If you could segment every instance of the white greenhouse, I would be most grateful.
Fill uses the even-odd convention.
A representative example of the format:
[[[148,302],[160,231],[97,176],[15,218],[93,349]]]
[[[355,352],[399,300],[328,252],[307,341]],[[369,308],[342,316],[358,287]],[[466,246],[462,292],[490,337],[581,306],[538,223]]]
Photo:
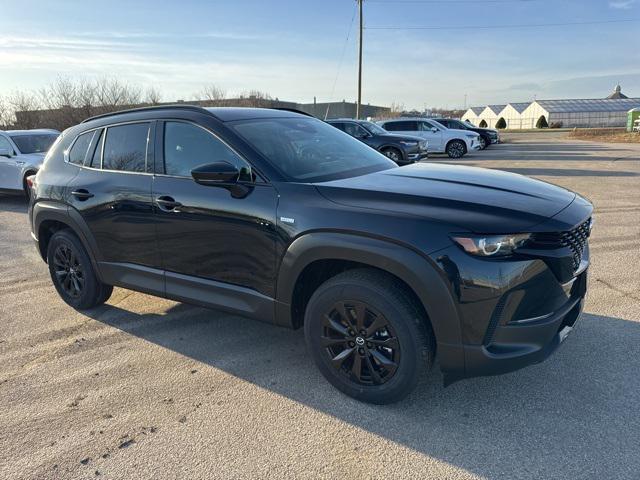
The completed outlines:
[[[640,98],[628,98],[622,92],[618,85],[613,93],[604,99],[577,99],[537,100],[532,102],[510,103],[506,105],[488,105],[484,107],[472,107],[462,116],[462,120],[468,120],[476,126],[503,129],[532,129],[536,128],[613,127],[624,127],[627,123],[627,112],[633,108],[640,107]]]

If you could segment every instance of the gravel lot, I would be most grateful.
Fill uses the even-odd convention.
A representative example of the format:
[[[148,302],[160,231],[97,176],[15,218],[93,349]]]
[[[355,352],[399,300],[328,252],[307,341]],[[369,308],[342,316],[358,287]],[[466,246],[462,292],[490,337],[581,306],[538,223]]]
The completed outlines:
[[[467,380],[443,389],[440,372],[435,368],[408,399],[391,407],[368,406],[345,397],[324,381],[305,352],[304,334],[117,288],[108,304],[82,315],[68,307],[58,297],[31,242],[23,200],[0,196],[0,479],[151,478],[401,478],[572,478],[639,478],[640,463],[640,145],[606,144],[564,140],[558,133],[507,134],[508,142],[464,158],[461,163],[503,169],[536,177],[574,189],[590,198],[596,206],[589,296],[585,314],[566,343],[547,362],[505,376]]]

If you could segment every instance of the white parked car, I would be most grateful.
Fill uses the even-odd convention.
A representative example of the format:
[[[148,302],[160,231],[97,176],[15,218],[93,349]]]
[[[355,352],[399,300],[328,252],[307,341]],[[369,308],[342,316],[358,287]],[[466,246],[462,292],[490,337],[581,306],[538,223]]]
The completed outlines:
[[[0,131],[0,193],[23,193],[28,197],[30,192],[26,180],[28,176],[36,173],[41,165],[48,150],[61,133],[57,130],[45,129],[35,130],[16,130]]]
[[[429,149],[429,153],[447,153],[450,158],[460,158],[467,153],[472,151],[481,149],[480,137],[477,133],[466,130],[449,129],[435,121],[422,118],[399,118],[401,119],[386,120],[378,122],[385,130],[398,134],[408,134],[422,137],[428,141]]]

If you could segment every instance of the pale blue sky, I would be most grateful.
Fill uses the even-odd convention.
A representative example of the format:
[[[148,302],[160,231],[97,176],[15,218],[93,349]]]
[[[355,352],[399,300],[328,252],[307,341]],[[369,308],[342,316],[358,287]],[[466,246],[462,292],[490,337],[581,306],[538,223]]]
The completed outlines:
[[[354,20],[334,91],[333,86],[355,6],[354,0],[224,0],[138,1],[4,0],[0,9],[0,96],[19,88],[37,89],[60,75],[92,77],[111,76],[145,87],[152,85],[161,90],[164,100],[189,99],[205,84],[213,83],[225,88],[230,95],[256,88],[283,99],[299,101],[355,99],[356,92],[356,24]],[[640,97],[640,22],[553,26],[529,28],[474,28],[470,27],[628,20],[640,20],[640,0],[365,0],[365,24],[363,101],[378,104],[403,103],[408,109],[429,106],[463,106],[465,92],[470,105],[530,100],[534,98],[605,97],[619,82],[627,95]],[[403,27],[398,30],[373,29],[380,26]],[[411,29],[415,27],[439,27],[435,29]]]

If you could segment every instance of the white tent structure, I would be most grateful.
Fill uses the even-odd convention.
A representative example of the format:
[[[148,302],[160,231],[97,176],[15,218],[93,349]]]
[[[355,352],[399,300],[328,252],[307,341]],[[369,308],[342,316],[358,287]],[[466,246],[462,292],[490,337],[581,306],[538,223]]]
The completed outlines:
[[[626,125],[628,111],[632,108],[640,106],[640,98],[615,98],[611,99],[581,99],[559,100],[538,100],[531,103],[521,114],[521,128],[525,129],[532,128],[561,127],[620,127]]]
[[[494,128],[499,118],[499,115],[506,106],[507,105],[488,105],[482,112],[479,116],[478,126],[484,128]]]
[[[485,106],[477,106],[475,107],[470,107],[461,118],[463,122],[468,120],[472,123],[477,126],[480,120],[479,116],[485,108]]]
[[[521,114],[527,107],[531,105],[531,102],[524,102],[520,103],[508,103],[499,114],[496,123],[496,128],[505,129],[522,129],[522,119]]]

